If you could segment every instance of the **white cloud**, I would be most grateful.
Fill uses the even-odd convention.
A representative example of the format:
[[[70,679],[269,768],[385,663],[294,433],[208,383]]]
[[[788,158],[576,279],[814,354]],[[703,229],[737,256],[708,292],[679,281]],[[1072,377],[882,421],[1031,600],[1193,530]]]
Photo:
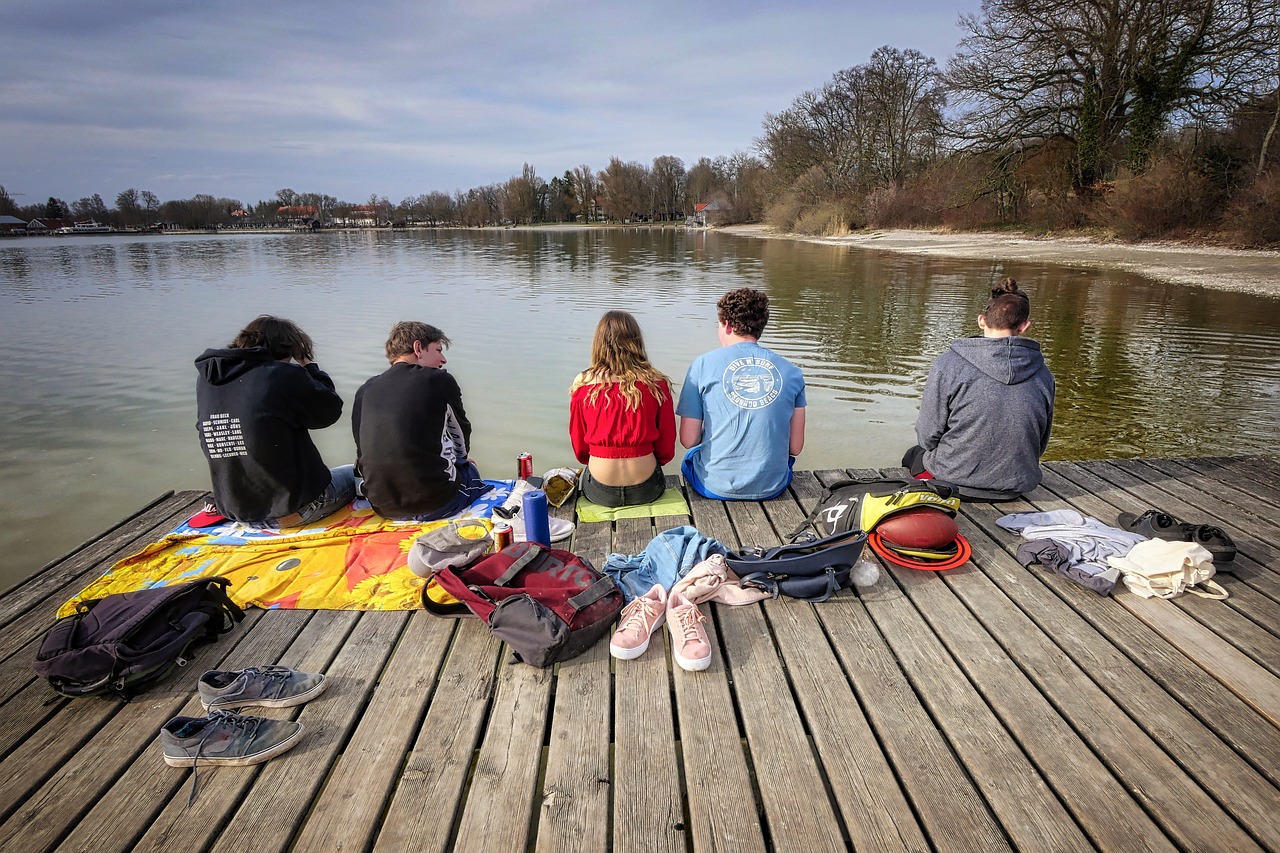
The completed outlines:
[[[959,37],[957,14],[976,11],[978,0],[959,8],[934,0],[907,0],[871,11],[848,2],[651,2],[640,4],[498,0],[353,5],[325,0],[264,3],[233,0],[201,6],[146,1],[81,7],[70,15],[60,2],[9,7],[0,39],[0,144],[9,155],[0,183],[31,198],[55,195],[69,200],[98,191],[106,199],[128,186],[150,189],[165,199],[208,193],[256,201],[285,186],[360,200],[375,192],[395,199],[435,189],[449,191],[507,179],[528,162],[547,178],[582,163],[601,169],[611,156],[647,162],[657,155],[675,154],[688,162],[750,149],[766,112],[783,110],[798,93],[820,85],[841,68],[864,62],[881,44],[917,48],[944,63]]]

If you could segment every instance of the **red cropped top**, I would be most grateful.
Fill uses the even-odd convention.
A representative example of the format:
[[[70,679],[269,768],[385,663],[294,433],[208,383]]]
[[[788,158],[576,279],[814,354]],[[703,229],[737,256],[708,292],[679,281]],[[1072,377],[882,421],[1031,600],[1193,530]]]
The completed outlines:
[[[633,410],[627,408],[625,398],[620,394],[617,386],[612,384],[601,390],[593,406],[588,400],[594,385],[583,385],[573,392],[571,399],[569,430],[572,446],[578,462],[586,465],[592,456],[599,458],[638,458],[653,452],[659,465],[664,465],[674,458],[676,430],[672,394],[666,382],[658,382],[665,399],[660,403],[647,383],[637,383],[641,394],[640,406]]]

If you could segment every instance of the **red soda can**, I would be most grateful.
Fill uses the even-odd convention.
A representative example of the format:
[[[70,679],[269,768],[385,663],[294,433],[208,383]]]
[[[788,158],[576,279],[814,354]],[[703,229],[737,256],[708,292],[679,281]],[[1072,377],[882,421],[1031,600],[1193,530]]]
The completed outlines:
[[[513,529],[508,523],[498,522],[493,526],[493,536],[495,551],[500,551],[513,544]]]
[[[517,455],[517,462],[518,468],[517,479],[522,480],[526,480],[533,476],[533,458],[531,453],[527,452],[523,452]]]

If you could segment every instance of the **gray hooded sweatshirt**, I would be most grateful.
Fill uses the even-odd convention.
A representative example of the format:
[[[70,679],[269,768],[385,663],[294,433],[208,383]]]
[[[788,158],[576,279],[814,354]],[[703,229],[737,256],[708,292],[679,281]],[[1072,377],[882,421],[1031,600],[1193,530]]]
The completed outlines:
[[[962,497],[981,500],[1002,500],[1014,498],[1037,487],[1041,481],[1039,461],[1050,439],[1056,382],[1045,364],[1038,341],[1018,336],[993,338],[974,337],[957,340],[933,365],[925,387],[916,428],[918,444],[925,449],[924,465],[941,482],[959,487]]]

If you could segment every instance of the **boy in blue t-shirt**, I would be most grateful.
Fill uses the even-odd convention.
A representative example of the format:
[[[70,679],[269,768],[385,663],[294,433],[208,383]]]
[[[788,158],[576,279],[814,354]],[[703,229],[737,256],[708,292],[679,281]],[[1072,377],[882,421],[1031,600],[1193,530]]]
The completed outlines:
[[[791,362],[757,343],[769,319],[767,294],[748,287],[726,293],[717,303],[720,349],[699,356],[688,369],[676,409],[681,444],[689,449],[680,468],[685,479],[696,492],[712,499],[763,500],[779,496],[790,482],[792,466],[804,443],[806,397],[803,374]]]

